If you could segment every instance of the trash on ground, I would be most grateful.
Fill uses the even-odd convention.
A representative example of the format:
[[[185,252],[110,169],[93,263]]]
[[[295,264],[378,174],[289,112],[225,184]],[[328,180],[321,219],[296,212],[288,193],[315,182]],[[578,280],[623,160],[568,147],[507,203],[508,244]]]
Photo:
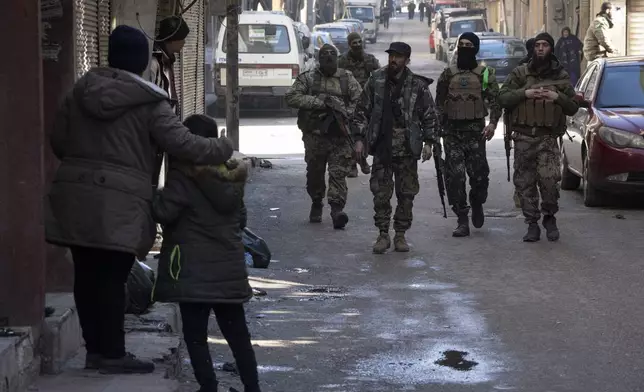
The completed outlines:
[[[264,239],[260,237],[248,228],[244,228],[242,235],[242,239],[246,253],[247,251],[252,256],[254,268],[266,268],[269,266],[271,259],[271,253]]]
[[[155,278],[155,273],[150,267],[143,263],[136,261],[133,265],[127,280],[125,289],[126,291],[126,313],[138,315],[145,313],[153,303],[152,298],[152,294]]]
[[[617,219],[624,220],[626,219],[624,215],[620,214],[616,214],[614,217]]]
[[[269,211],[276,211],[280,210],[280,208],[274,207],[269,209],[271,210]]]

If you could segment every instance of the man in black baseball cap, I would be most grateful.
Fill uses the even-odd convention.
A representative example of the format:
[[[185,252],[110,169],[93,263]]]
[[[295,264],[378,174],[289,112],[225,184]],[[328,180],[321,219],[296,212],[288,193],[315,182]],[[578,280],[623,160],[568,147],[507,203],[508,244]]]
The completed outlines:
[[[394,77],[400,74],[409,63],[410,59],[411,51],[411,47],[407,44],[403,42],[392,42],[389,49],[385,52],[389,54],[388,66],[387,70],[390,77]]]
[[[374,197],[374,222],[380,233],[373,246],[373,252],[377,254],[385,253],[392,245],[390,234],[392,215],[391,197],[395,194],[397,198],[397,205],[393,219],[395,234],[393,241],[394,251],[407,253],[410,249],[404,234],[411,227],[413,216],[412,212],[414,199],[419,191],[418,169],[417,162],[419,158],[428,159],[432,153],[431,147],[438,139],[434,102],[429,89],[432,80],[412,72],[407,66],[410,60],[411,48],[408,44],[401,42],[393,42],[387,51],[389,55],[388,66],[373,72],[364,88],[354,114],[355,127],[353,127],[356,154],[360,155],[366,150],[373,158],[370,187]]]

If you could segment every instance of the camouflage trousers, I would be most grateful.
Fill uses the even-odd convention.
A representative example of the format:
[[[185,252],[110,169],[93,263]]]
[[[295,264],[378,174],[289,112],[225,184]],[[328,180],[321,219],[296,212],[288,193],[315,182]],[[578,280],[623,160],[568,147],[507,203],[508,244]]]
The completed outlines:
[[[397,202],[393,225],[395,231],[407,231],[411,226],[413,217],[412,213],[414,197],[419,193],[419,187],[417,159],[411,157],[394,157],[390,168],[385,168],[375,156],[373,160],[372,171],[370,179],[370,188],[373,195],[374,207],[374,217],[375,225],[381,231],[389,231],[392,212],[391,199],[395,191]]]
[[[327,197],[328,203],[344,208],[347,198],[348,192],[346,178],[353,163],[353,154],[349,143],[346,139],[340,138],[333,138],[311,133],[305,133],[302,139],[304,143],[305,151],[305,161],[307,165],[306,184],[307,191],[313,202],[322,202],[325,196],[326,189],[325,174],[328,166],[329,183]]]
[[[489,177],[490,171],[486,155],[486,142],[482,136],[483,126],[480,130],[456,131],[451,131],[443,137],[445,153],[445,178],[448,200],[455,214],[468,214],[470,209],[468,203],[466,185],[466,176],[469,177],[470,188],[469,197],[470,204],[485,204],[488,195]]]
[[[558,212],[559,184],[561,180],[560,165],[560,150],[557,137],[551,136],[541,136],[533,137],[514,132],[513,137],[515,147],[514,162],[514,184],[520,200],[521,207],[526,223],[537,223],[542,215],[553,215]],[[539,210],[539,195],[541,195],[541,210]]]

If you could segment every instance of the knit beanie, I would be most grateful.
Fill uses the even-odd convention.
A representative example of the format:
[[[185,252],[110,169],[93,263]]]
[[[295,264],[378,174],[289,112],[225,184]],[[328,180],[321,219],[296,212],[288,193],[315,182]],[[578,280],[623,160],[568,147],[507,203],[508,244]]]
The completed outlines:
[[[353,40],[358,39],[362,39],[361,35],[360,34],[356,32],[351,32],[347,37],[347,41],[349,45],[350,45]]]
[[[201,114],[190,115],[183,123],[190,131],[190,132],[196,135],[207,138],[218,138],[218,126],[216,121],[212,118],[208,116]]]
[[[149,62],[149,47],[148,40],[143,32],[135,28],[124,25],[120,25],[115,28],[109,37],[108,50],[108,62],[110,67],[127,71],[139,75],[143,74],[147,67]]]
[[[528,56],[532,56],[532,54],[534,50],[535,43],[535,39],[533,38],[531,38],[527,40],[525,46],[526,44],[526,49],[528,53]]]
[[[159,31],[157,37],[157,41],[180,41],[186,39],[186,38],[190,32],[190,30],[185,20],[178,16],[172,16],[164,19],[160,21],[159,27]]]
[[[539,41],[547,41],[552,48],[555,46],[553,37],[548,33],[546,32],[542,32],[535,36],[535,44]]]

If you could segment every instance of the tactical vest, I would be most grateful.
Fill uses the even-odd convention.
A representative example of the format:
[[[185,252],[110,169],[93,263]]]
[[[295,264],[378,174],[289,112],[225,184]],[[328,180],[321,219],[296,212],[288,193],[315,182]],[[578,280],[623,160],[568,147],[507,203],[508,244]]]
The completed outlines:
[[[363,88],[366,83],[371,75],[372,72],[376,70],[375,58],[371,56],[365,54],[364,60],[360,62],[354,62],[355,66],[353,67],[347,67],[348,70],[351,71],[353,75]]]
[[[561,106],[551,101],[532,99],[527,98],[514,108],[511,113],[511,120],[513,125],[528,127],[553,128],[557,131],[564,128],[566,118]],[[570,84],[570,80],[543,80],[539,81],[535,76],[527,75],[524,89],[539,88],[547,89],[555,92],[559,91],[558,87]],[[527,71],[527,67],[524,66],[523,75]]]
[[[337,85],[330,85],[331,89],[327,90],[322,87],[322,79],[323,77],[320,72],[316,70],[312,71],[313,77],[313,82],[309,94],[317,97],[321,94],[326,94],[330,96],[338,96],[345,104],[348,103],[349,87],[349,79],[347,73],[342,69],[337,69],[340,74]],[[326,109],[319,109],[315,110],[305,109],[299,109],[297,124],[299,129],[306,132],[310,132],[319,128],[320,121],[326,112]],[[328,88],[330,83],[327,83]],[[332,87],[338,87],[335,89]]]
[[[455,65],[449,68],[452,75],[449,85],[445,109],[448,120],[478,120],[487,117],[487,112],[483,97],[483,87],[481,81],[481,76],[486,67],[479,66],[472,70],[460,70]]]

